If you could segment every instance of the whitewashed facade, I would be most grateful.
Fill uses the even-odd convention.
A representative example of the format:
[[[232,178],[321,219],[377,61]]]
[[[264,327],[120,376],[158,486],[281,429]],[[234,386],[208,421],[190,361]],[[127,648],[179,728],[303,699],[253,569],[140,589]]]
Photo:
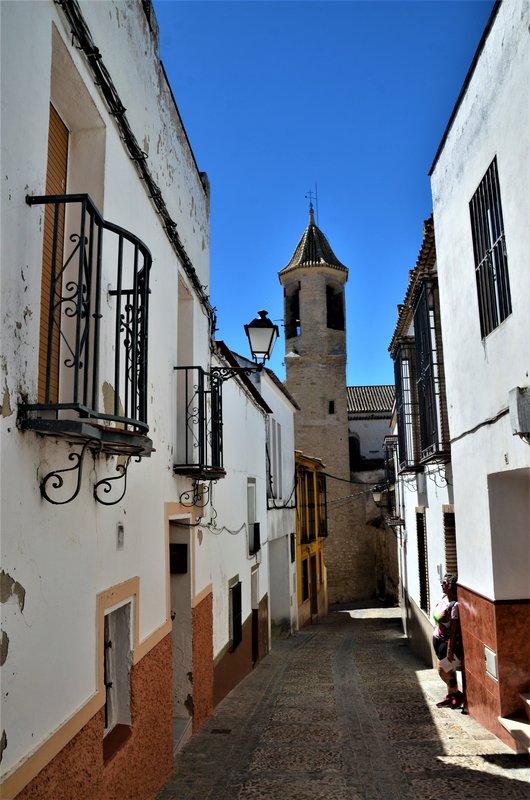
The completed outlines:
[[[505,727],[528,746],[529,739],[507,718],[522,713],[525,704],[520,694],[528,690],[530,655],[530,453],[528,424],[530,345],[530,299],[528,257],[530,246],[530,98],[528,77],[530,73],[530,7],[525,0],[512,0],[496,5],[431,170],[452,455],[459,579],[470,711],[492,731],[514,744]]]
[[[396,400],[392,436],[387,438],[387,478],[391,487],[388,503],[387,527],[395,533],[398,543],[402,609],[404,628],[412,648],[428,662],[434,663],[431,612],[441,597],[441,578],[446,573],[456,573],[454,506],[442,339],[443,331],[440,321],[436,251],[433,222],[431,218],[425,221],[423,241],[415,267],[409,274],[409,283],[404,301],[399,307],[398,320],[390,348],[395,370]]]
[[[265,454],[267,422],[270,409],[247,376],[240,371],[238,363],[223,343],[219,343],[215,365],[220,368],[235,369],[235,374],[223,381],[222,392],[223,414],[223,461],[227,476],[212,485],[211,495],[198,531],[201,538],[199,557],[209,571],[213,592],[214,703],[219,702],[270,648],[269,585],[269,552]]]
[[[172,719],[184,715],[199,725],[213,705],[212,605],[210,572],[203,565],[196,528],[189,528],[185,543],[176,522],[195,524],[200,509],[189,502],[197,486],[194,467],[174,475],[187,414],[178,395],[176,365],[209,369],[212,312],[204,287],[209,285],[209,191],[206,176],[199,171],[159,61],[157,24],[147,4],[114,2],[69,4],[46,2],[2,3],[2,405],[1,410],[2,480],[2,797],[98,798],[154,794],[172,766]],[[63,173],[51,181],[52,118],[63,139]],[[181,585],[172,587],[170,543],[187,544]],[[59,219],[65,207],[64,231],[45,219],[43,196],[69,196],[57,203]],[[45,259],[56,265],[56,293],[42,285]],[[59,310],[49,325],[49,300],[56,296]],[[60,282],[57,274],[78,247]],[[188,652],[180,656],[175,644],[185,640]],[[128,462],[127,480],[103,481],[119,477]],[[186,672],[193,671],[193,688],[186,687]],[[55,377],[46,388],[47,363]],[[97,231],[104,237],[98,257]],[[75,399],[75,374],[82,399]],[[171,672],[178,677],[171,697]],[[85,208],[85,229],[79,208]]]
[[[269,413],[266,425],[266,449],[265,454],[267,513],[267,534],[269,566],[270,596],[269,603],[272,637],[290,635],[298,629],[296,560],[296,494],[294,428],[294,418],[298,405],[272,370],[266,368],[250,375],[250,379],[269,409]],[[240,367],[254,367],[253,362],[239,355],[234,354]]]

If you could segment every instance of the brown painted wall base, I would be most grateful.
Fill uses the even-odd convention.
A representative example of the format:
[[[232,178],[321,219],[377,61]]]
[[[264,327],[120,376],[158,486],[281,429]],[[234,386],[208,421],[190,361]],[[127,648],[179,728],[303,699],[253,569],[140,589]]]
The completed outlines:
[[[192,659],[193,681],[193,720],[192,725],[193,733],[197,731],[212,712],[214,705],[213,635],[213,594],[209,593],[197,606],[192,609]]]
[[[214,705],[218,704],[252,669],[252,613],[242,625],[242,641],[234,652],[223,651],[214,666]],[[258,613],[258,662],[268,651],[268,598],[266,594],[260,602]]]
[[[131,669],[131,701],[132,723],[131,734],[105,766],[103,760],[104,709],[100,710],[68,744],[17,796],[17,800],[108,800],[148,800],[154,797],[172,771],[171,636],[166,636]]]
[[[521,710],[523,706],[519,696],[520,692],[527,692],[530,686],[530,601],[516,602],[494,602],[474,593],[465,587],[459,587],[458,593],[465,657],[468,705],[471,715],[485,727],[515,749],[515,745],[511,737],[498,721],[497,717],[509,715]],[[497,681],[485,672],[484,644],[497,654]]]
[[[265,595],[259,603],[258,614],[258,662],[269,652],[269,633],[268,622],[269,616],[268,599],[268,595]]]

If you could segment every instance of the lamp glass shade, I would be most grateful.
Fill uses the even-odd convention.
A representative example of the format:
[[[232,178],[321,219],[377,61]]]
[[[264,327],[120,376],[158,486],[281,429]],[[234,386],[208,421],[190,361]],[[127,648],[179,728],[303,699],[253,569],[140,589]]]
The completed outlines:
[[[268,319],[266,311],[259,311],[259,318],[254,319],[252,322],[245,326],[245,331],[249,340],[250,348],[252,356],[255,361],[261,360],[263,362],[270,358],[275,342],[279,335],[279,331],[278,326]]]

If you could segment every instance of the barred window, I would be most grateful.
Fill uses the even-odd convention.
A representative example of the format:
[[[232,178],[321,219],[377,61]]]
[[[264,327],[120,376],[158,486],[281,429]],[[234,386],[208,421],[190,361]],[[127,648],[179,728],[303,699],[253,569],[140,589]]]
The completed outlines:
[[[399,459],[400,469],[414,468],[418,462],[417,423],[417,405],[416,388],[414,378],[414,360],[413,339],[404,341],[400,344],[394,364],[395,376],[397,421],[398,425]]]
[[[504,228],[496,156],[470,201],[470,212],[481,331],[483,339],[500,324],[512,311]]]
[[[415,307],[414,316],[416,377],[420,430],[421,458],[427,458],[448,449],[448,436],[443,371],[443,359],[441,355],[441,337],[437,288],[436,283],[430,281],[425,283]]]
[[[429,591],[428,563],[427,536],[424,511],[416,512],[417,543],[418,551],[419,585],[420,589],[420,608],[428,614],[430,610]]]
[[[318,484],[319,529],[317,534],[321,537],[324,537],[328,535],[327,519],[327,505],[326,482],[326,476],[320,473],[317,478]]]

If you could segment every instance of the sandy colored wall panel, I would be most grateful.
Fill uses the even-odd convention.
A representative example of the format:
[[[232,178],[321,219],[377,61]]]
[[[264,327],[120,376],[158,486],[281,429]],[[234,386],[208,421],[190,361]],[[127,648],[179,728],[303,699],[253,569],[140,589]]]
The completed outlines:
[[[192,658],[193,680],[193,731],[198,730],[213,710],[214,684],[213,655],[213,596],[210,592],[201,602],[192,609]]]

